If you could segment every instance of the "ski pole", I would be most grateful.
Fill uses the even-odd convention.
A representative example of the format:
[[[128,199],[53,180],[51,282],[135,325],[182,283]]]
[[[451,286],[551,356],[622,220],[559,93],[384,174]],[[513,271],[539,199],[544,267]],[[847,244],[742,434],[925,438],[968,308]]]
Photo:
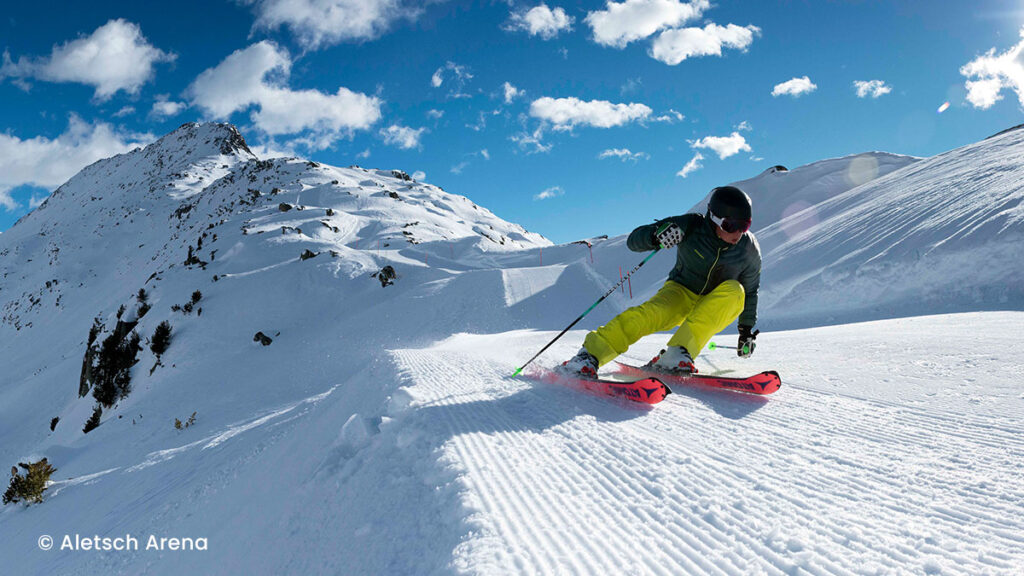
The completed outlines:
[[[568,326],[564,329],[552,340],[546,345],[542,349],[523,365],[516,370],[512,377],[518,376],[525,367],[538,357],[597,306],[624,283],[632,274],[638,270],[652,257],[661,249],[660,246],[653,251],[648,256],[630,271],[614,286],[609,290]]]
[[[719,348],[724,349],[737,350],[738,348],[734,346],[719,345],[714,342],[709,342],[708,349],[712,351]],[[743,352],[746,354],[749,354],[749,346],[745,345],[743,348]]]

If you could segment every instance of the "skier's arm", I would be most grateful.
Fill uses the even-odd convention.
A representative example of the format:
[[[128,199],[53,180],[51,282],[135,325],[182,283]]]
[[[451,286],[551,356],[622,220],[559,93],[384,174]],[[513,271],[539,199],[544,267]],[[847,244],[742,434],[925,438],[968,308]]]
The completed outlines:
[[[760,283],[761,269],[761,261],[759,251],[754,251],[750,262],[747,267],[740,276],[739,281],[743,285],[745,292],[745,301],[744,308],[738,319],[737,325],[753,328],[757,319],[758,292]]]
[[[642,252],[653,250],[660,247],[655,237],[656,232],[663,223],[668,222],[675,223],[683,231],[687,230],[688,218],[698,215],[688,214],[687,215],[675,216],[664,219],[651,224],[641,226],[633,230],[627,239],[627,246],[631,251]]]

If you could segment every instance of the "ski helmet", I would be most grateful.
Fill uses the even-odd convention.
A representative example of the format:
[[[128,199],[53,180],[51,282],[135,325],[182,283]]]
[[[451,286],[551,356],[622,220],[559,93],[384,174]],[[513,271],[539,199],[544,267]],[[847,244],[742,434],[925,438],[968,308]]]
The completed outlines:
[[[752,220],[752,202],[749,196],[741,190],[733,186],[724,186],[713,189],[708,205],[709,213],[721,219]]]

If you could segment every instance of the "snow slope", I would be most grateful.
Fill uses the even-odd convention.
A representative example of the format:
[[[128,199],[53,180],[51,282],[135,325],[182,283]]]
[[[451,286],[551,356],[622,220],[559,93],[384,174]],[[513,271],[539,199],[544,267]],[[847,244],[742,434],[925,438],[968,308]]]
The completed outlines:
[[[254,411],[251,416],[173,435],[165,423],[161,449],[85,466],[66,465],[77,478],[58,481],[45,505],[2,512],[5,557],[31,572],[160,574],[173,572],[418,574],[439,573],[847,574],[856,573],[1016,574],[1024,564],[1023,397],[1019,383],[1004,376],[1020,372],[1023,349],[1015,335],[1024,313],[982,313],[897,320],[769,334],[749,363],[724,355],[706,358],[702,368],[743,371],[785,365],[786,385],[769,399],[713,391],[681,390],[653,410],[525,380],[509,381],[510,357],[523,358],[554,333],[523,331],[493,335],[457,335],[428,348],[395,348],[387,365],[373,367],[352,381],[326,381],[320,394]],[[202,536],[211,542],[207,552],[53,552],[35,549],[39,534]],[[390,387],[397,374],[383,413],[352,412],[372,386]],[[648,337],[629,354],[636,361],[655,353],[664,338]],[[971,325],[965,352],[942,334]],[[1009,343],[1004,356],[985,349],[994,341]],[[557,345],[556,355],[572,352],[569,341]],[[578,343],[582,331],[566,337]]]
[[[808,308],[814,283],[803,282],[804,308],[762,307],[764,323],[802,322],[800,330],[764,332],[752,360],[709,351],[697,360],[704,372],[746,373],[773,367],[783,373],[784,388],[770,398],[682,388],[653,409],[508,376],[644,256],[627,251],[624,237],[556,247],[466,200],[388,171],[334,168],[294,159],[260,162],[227,125],[187,125],[148,148],[92,165],[0,238],[0,364],[0,465],[46,457],[58,470],[43,504],[0,508],[0,556],[10,573],[97,574],[243,573],[262,574],[572,574],[922,573],[1017,574],[1024,568],[1024,387],[1008,376],[1022,372],[1021,306],[1011,299],[1004,310],[832,325],[828,312]],[[913,161],[861,186],[842,178],[858,156],[791,170],[795,191],[837,224],[863,210],[853,196],[872,206],[901,201],[901,182],[940,183],[964,153],[975,163],[968,180],[1023,148],[1012,132],[947,155],[947,162]],[[145,286],[153,306],[135,328],[147,339],[163,319],[175,327],[161,366],[147,348],[132,371],[132,389],[87,436],[80,431],[95,402],[77,394],[87,336],[96,317],[111,331],[122,303],[126,319],[138,316],[133,295]],[[674,257],[660,253],[615,293],[537,361],[547,365],[573,354],[586,332],[658,289]],[[64,537],[137,537],[139,550],[60,550]],[[780,283],[801,274],[765,222],[766,276],[777,264]],[[786,187],[769,194],[767,173],[748,182],[763,215],[787,201]],[[205,538],[208,550],[146,550],[148,536]],[[628,360],[647,361],[667,338],[654,334],[630,349]],[[392,265],[400,277],[385,289],[370,273]],[[202,314],[172,311],[200,289]],[[935,253],[957,254],[959,237],[934,248]],[[807,275],[827,265],[805,253]],[[195,412],[195,424],[179,431],[172,424]],[[252,341],[258,330],[274,339],[268,347]],[[43,534],[55,538],[55,550],[39,549]],[[869,320],[879,311],[866,305],[856,312]],[[989,277],[977,275],[976,290],[985,291]]]
[[[1024,270],[1020,256],[1024,251],[1024,193],[1020,184],[1024,179],[1024,130],[1012,130],[971,145],[913,163],[887,173],[880,169],[878,177],[848,190],[836,189],[830,196],[758,229],[764,262],[762,305],[774,318],[769,327],[801,326],[925,314],[979,310],[1021,309],[1024,305]],[[774,174],[749,183],[757,204],[762,182],[803,176],[796,170],[788,174]],[[850,172],[865,161],[858,157],[850,162]]]

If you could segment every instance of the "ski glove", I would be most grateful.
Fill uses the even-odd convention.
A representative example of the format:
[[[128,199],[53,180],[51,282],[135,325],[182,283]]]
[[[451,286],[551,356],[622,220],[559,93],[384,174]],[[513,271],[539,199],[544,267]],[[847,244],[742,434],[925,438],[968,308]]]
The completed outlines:
[[[752,326],[747,326],[741,325],[738,326],[739,336],[737,347],[737,355],[745,358],[751,356],[756,346],[756,338],[760,330],[754,331]]]
[[[665,222],[658,227],[654,235],[655,243],[659,245],[662,249],[667,249],[675,246],[682,242],[683,238],[683,234],[681,228],[673,222]]]

